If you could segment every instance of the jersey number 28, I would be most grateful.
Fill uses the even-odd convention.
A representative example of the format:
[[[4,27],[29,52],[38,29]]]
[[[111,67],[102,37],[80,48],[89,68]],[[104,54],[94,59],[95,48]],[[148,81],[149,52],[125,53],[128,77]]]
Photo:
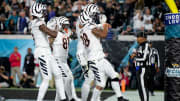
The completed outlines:
[[[64,38],[62,39],[63,43],[63,48],[66,49],[68,48],[69,42],[69,38]]]
[[[90,39],[89,41],[88,37],[86,33],[82,33],[84,34],[80,36],[83,41],[83,44],[87,47],[88,47],[90,43]]]

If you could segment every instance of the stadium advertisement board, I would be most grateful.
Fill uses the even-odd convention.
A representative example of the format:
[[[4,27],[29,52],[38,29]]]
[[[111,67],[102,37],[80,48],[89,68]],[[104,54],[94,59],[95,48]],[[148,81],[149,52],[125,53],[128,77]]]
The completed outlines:
[[[179,101],[180,97],[179,95],[180,91],[180,85],[179,87],[180,79],[180,45],[180,25],[179,20],[180,22],[180,16],[179,18],[180,13],[169,13],[164,15],[165,17],[165,43],[166,41],[165,48],[165,68],[166,66],[165,73],[165,101]]]
[[[122,36],[117,40],[102,40],[104,51],[109,54],[109,57],[111,62],[114,66],[117,71],[126,66],[127,66],[129,58],[129,55],[131,55],[133,49],[138,45],[136,41],[135,40],[136,38],[132,36]],[[19,51],[21,55],[21,71],[24,63],[24,58],[27,53],[27,48],[32,48],[33,51],[34,49],[34,43],[32,39],[32,37],[27,35],[27,36],[5,36],[1,36],[0,43],[0,57],[9,57],[9,56],[13,51],[13,49],[16,45],[19,49]],[[69,61],[74,75],[75,81],[74,80],[76,88],[77,87],[81,87],[81,85],[83,81],[83,77],[80,71],[81,71],[80,65],[79,64],[76,58],[77,44],[77,40],[72,40],[70,43],[69,48],[70,46],[69,53]],[[149,36],[147,39],[152,41],[153,45],[159,52],[162,71],[163,71],[164,55],[164,37],[162,36]],[[160,37],[156,40],[154,39],[158,37]],[[123,40],[126,39],[127,37],[127,40]],[[40,80],[39,81],[40,83]]]

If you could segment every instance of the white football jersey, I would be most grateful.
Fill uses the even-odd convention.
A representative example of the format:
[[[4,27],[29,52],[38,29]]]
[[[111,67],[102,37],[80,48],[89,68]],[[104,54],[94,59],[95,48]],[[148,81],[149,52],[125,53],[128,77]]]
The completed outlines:
[[[34,19],[36,20],[32,20],[31,23],[31,31],[33,38],[35,42],[35,47],[38,48],[36,47],[41,48],[50,48],[48,41],[47,34],[44,34],[41,30],[40,32],[39,26],[46,23],[44,22],[46,21],[44,21],[40,19]]]
[[[65,62],[66,62],[68,57],[68,53],[69,43],[69,39],[68,35],[61,32],[58,32],[58,34],[54,41],[52,46],[53,48],[53,55],[57,58],[63,59],[61,60]]]
[[[76,55],[79,62],[81,66],[83,66],[87,65],[87,55],[85,51],[85,45],[84,47],[83,42],[80,37],[80,32],[79,23],[79,19],[76,23],[76,31],[78,39],[77,47],[77,51]]]
[[[97,60],[105,57],[105,55],[103,51],[102,45],[100,41],[100,38],[96,37],[92,32],[92,29],[98,27],[98,28],[102,27],[102,25],[100,26],[96,24],[92,23],[88,23],[90,24],[86,24],[81,30],[80,28],[80,35],[82,42],[83,40],[83,44],[85,47],[85,52],[86,50],[88,60]]]

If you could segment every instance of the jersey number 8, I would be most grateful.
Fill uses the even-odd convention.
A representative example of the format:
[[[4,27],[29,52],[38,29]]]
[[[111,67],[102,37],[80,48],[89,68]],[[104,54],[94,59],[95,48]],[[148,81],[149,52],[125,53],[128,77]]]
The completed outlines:
[[[89,41],[87,34],[85,33],[84,32],[82,36],[81,34],[81,39],[83,40],[83,44],[87,47],[88,47],[90,43],[90,39]]]
[[[68,48],[69,42],[69,38],[63,38],[62,42],[63,40],[63,48],[66,49]]]

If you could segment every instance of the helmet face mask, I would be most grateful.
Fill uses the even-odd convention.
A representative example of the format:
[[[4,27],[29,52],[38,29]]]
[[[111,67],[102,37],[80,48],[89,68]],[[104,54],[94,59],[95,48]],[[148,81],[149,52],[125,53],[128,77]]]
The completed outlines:
[[[43,16],[42,19],[43,17],[46,23],[48,20],[48,14],[47,10],[43,10],[42,13],[43,11]]]
[[[64,29],[69,29],[70,25],[68,18],[67,18],[63,16],[59,17],[57,17],[57,22],[58,30],[60,31],[64,31]]]
[[[91,17],[93,22],[97,23],[98,25],[99,21],[99,17],[100,13],[98,12],[95,13],[94,12],[92,17]]]
[[[99,17],[100,13],[99,8],[97,5],[93,4],[88,4],[90,5],[87,5],[83,11],[85,13],[82,13],[82,17],[83,15],[82,19],[84,17],[85,20],[83,21],[85,21],[89,20],[90,22],[99,23]]]
[[[67,29],[71,26],[69,24],[62,24],[62,29]]]
[[[48,13],[47,10],[43,9],[45,10],[42,10],[43,17],[47,17]]]
[[[62,24],[62,26],[61,31],[65,34],[69,35],[70,33],[69,34],[70,26],[69,24]]]

